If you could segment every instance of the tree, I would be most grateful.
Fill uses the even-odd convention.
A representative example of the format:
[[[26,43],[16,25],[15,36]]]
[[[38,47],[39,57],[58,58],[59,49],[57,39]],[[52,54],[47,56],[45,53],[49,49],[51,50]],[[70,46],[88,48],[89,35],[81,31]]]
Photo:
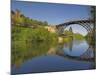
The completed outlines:
[[[12,9],[11,12],[11,23],[13,26],[14,22],[14,17],[15,13]]]
[[[70,26],[69,31],[73,33],[72,26],[71,28]]]
[[[95,45],[96,37],[96,7],[95,6],[91,6],[90,9],[90,18],[93,22],[93,30],[87,34],[87,39],[88,37],[90,41],[88,42],[92,45]]]
[[[69,28],[69,32],[70,34],[68,35],[73,36],[73,32],[72,27]]]
[[[48,22],[46,21],[44,21],[44,26],[48,26]]]
[[[21,13],[17,8],[15,12],[15,13],[13,17],[14,17],[13,20],[13,21],[15,25],[21,25],[19,24],[23,23],[23,18],[21,18]]]
[[[15,13],[12,9],[11,14],[11,20],[12,24],[11,22],[12,25],[16,25],[28,27],[33,27],[31,28],[35,27],[34,28],[43,26],[47,26],[48,24],[48,22],[46,21],[43,22],[43,21],[34,20],[30,18],[23,15],[20,11],[21,10],[16,9]]]

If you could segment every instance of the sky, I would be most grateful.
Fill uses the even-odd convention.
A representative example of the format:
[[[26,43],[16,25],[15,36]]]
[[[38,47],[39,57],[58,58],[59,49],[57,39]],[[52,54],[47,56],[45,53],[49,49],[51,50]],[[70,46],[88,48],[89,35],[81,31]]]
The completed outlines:
[[[14,10],[19,9],[21,12],[22,13],[26,16],[31,18],[34,19],[42,21],[47,21],[50,25],[54,25],[66,22],[66,21],[77,20],[84,19],[88,19],[89,17],[89,6],[78,5],[66,4],[62,4],[48,3],[44,3],[32,2],[16,1],[12,1],[11,6],[11,10],[12,10],[16,11]],[[84,35],[88,34],[87,33],[87,31],[82,27],[78,25],[72,25],[72,28],[74,32],[78,32]]]

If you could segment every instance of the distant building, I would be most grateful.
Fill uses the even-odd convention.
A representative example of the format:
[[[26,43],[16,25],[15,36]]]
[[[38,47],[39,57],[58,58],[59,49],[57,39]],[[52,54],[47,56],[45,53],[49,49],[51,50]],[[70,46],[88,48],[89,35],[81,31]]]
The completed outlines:
[[[55,33],[56,31],[56,27],[54,26],[45,26],[46,29],[50,32]]]

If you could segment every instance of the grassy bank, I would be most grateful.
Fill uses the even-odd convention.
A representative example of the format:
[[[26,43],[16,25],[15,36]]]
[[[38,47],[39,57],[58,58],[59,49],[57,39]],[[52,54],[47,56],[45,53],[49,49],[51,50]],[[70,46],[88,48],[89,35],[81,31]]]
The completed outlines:
[[[57,35],[53,33],[48,32],[45,28],[41,27],[35,28],[36,29],[22,27],[16,26],[12,26],[12,37],[11,37],[13,41],[20,41],[18,40],[25,41],[30,41],[34,42],[39,41],[37,42],[44,41],[56,41],[57,39],[56,40]]]

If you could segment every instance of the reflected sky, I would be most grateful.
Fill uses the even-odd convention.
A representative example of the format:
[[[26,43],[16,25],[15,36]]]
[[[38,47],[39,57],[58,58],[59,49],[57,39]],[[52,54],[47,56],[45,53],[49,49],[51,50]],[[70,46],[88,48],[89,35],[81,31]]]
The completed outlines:
[[[86,41],[73,41],[73,44],[71,52],[70,49],[71,48],[64,46],[64,49],[63,49],[65,53],[69,54],[67,55],[75,56],[79,56],[83,54],[85,52],[86,52],[89,46]]]
[[[28,50],[24,51],[22,53],[18,53],[18,54],[13,56],[16,58],[18,59],[16,60],[14,59],[13,63],[14,63],[12,67],[12,74],[16,74],[17,72],[17,74],[30,73],[46,72],[62,71],[78,70],[90,69],[94,68],[94,62],[93,62],[88,59],[93,58],[94,58],[93,51],[91,47],[89,51],[88,51],[88,47],[89,47],[88,43],[84,40],[72,40],[67,43],[63,44],[59,44],[56,46],[50,46],[48,45],[46,43],[42,49],[39,45],[34,45],[36,46],[39,48],[35,50],[30,50],[32,51]],[[78,59],[77,59],[78,58],[82,58],[79,56],[83,54],[86,53],[85,56],[87,60],[84,60],[84,57],[82,60]],[[48,48],[46,48],[46,51],[44,51],[45,47],[46,47],[48,46]],[[76,59],[75,58],[71,58],[71,56],[76,57],[77,57]],[[18,61],[21,62],[21,63],[19,64],[17,64]],[[32,44],[31,47],[32,45],[32,49],[34,49]],[[21,61],[21,60],[25,60],[23,61],[22,62]],[[36,53],[38,54],[33,54]],[[89,52],[89,55],[88,53]]]
[[[19,74],[28,73],[35,73],[39,72],[37,73],[42,72],[50,72],[59,71],[63,71],[68,70],[66,71],[73,70],[82,70],[92,68],[91,64],[92,66],[93,63],[92,62],[88,62],[78,61],[79,62],[75,61],[66,59],[56,55],[49,55],[45,56],[41,56],[36,58],[34,58],[24,63],[18,68],[13,68],[12,74],[13,73],[17,73],[17,74],[21,73]]]

